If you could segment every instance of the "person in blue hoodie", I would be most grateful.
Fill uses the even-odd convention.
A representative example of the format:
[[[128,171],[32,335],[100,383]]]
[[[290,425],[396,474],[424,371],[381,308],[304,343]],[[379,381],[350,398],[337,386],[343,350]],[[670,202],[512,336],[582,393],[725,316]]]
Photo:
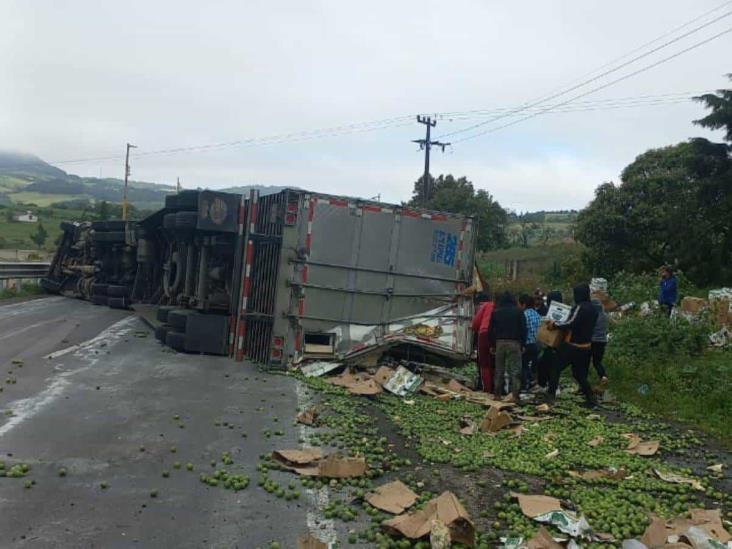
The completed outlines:
[[[661,276],[658,302],[668,316],[670,316],[678,298],[678,286],[677,279],[670,266],[664,266],[661,270]]]

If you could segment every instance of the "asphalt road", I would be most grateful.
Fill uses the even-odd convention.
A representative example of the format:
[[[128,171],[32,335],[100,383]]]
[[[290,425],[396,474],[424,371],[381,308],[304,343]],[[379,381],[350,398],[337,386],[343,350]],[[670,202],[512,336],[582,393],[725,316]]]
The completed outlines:
[[[290,377],[261,374],[252,365],[235,363],[227,358],[172,353],[157,342],[143,322],[131,314],[59,296],[0,307],[0,373],[4,388],[0,398],[0,458],[9,466],[19,461],[32,466],[27,478],[0,478],[0,547],[126,547],[269,547],[270,541],[279,541],[282,547],[295,547],[297,537],[309,529],[323,539],[334,536],[330,521],[321,521],[318,509],[327,501],[327,492],[305,492],[300,500],[289,502],[275,499],[256,486],[258,456],[273,449],[298,447],[299,431],[291,421],[306,395]],[[211,459],[219,460],[225,450],[235,461],[229,469],[246,473],[252,481],[248,489],[237,492],[202,484],[198,474],[212,472]],[[284,430],[284,435],[266,438],[264,430]],[[30,479],[37,483],[27,490],[23,482]],[[22,368],[10,363],[15,359],[23,360]],[[180,471],[172,468],[175,461],[183,463]],[[57,473],[63,467],[69,472],[64,478]],[[195,465],[192,473],[186,470],[187,462]],[[18,380],[8,385],[6,378]]]

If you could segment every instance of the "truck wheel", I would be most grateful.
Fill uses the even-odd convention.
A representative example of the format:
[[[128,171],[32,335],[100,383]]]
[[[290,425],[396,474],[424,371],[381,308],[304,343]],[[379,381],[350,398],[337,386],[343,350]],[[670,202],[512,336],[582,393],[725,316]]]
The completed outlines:
[[[127,297],[129,292],[127,286],[117,285],[107,285],[107,295],[111,297]]]
[[[167,230],[174,230],[176,225],[176,213],[168,213],[163,216],[163,228]]]
[[[122,297],[108,297],[108,307],[116,309],[128,309],[128,304],[126,298]]]
[[[91,299],[91,303],[95,305],[108,305],[108,297],[104,295],[92,295]]]
[[[125,243],[125,231],[110,231],[108,232],[94,232],[93,238],[96,242],[115,243]]]
[[[185,351],[185,334],[177,332],[172,331],[168,331],[165,340],[165,344],[177,351]]]
[[[187,320],[189,316],[194,315],[201,314],[194,310],[188,309],[176,309],[178,310],[169,311],[168,316],[168,323],[175,329],[181,332],[185,332]]]
[[[58,282],[48,278],[41,278],[40,283],[41,287],[48,292],[53,293],[58,293],[61,289],[62,285]]]
[[[91,290],[93,295],[102,296],[106,296],[107,294],[108,285],[106,284],[100,283],[96,283],[92,285]]]
[[[164,344],[166,343],[166,336],[168,332],[168,327],[164,325],[161,325],[155,328],[155,337]]]
[[[166,323],[168,322],[168,313],[173,310],[175,310],[178,308],[171,306],[159,306],[156,313],[156,319],[161,322]]]
[[[178,231],[182,229],[187,230],[195,229],[197,225],[198,216],[197,212],[189,211],[180,211],[175,214],[175,227]]]
[[[106,222],[108,231],[126,231],[127,222],[123,220],[111,220]]]

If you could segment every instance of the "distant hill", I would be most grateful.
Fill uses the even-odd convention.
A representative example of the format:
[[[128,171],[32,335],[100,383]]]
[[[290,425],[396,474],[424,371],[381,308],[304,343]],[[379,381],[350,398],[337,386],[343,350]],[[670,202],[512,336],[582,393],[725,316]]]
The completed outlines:
[[[0,151],[0,205],[9,206],[21,204],[32,204],[43,207],[61,203],[69,205],[81,206],[90,202],[106,201],[113,203],[122,203],[124,180],[112,178],[81,177],[67,173],[32,154]],[[131,204],[142,210],[152,210],[160,208],[164,205],[165,195],[177,191],[174,186],[148,182],[130,181],[128,185],[128,199]],[[229,187],[221,190],[234,193],[247,194],[250,189],[257,189],[263,195],[279,192],[283,187],[254,185]]]

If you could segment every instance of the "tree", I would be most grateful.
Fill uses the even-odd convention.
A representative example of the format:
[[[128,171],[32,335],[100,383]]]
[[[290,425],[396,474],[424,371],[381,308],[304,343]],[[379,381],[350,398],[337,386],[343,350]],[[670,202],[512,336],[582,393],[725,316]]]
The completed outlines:
[[[98,203],[97,209],[97,215],[99,220],[108,220],[110,217],[109,204],[107,201],[103,200]]]
[[[714,93],[702,95],[694,98],[694,100],[705,104],[712,112],[703,118],[694,121],[694,123],[703,127],[711,129],[726,129],[725,139],[732,144],[732,90],[725,90],[721,89]],[[732,73],[726,76],[732,81]]]
[[[39,249],[43,246],[48,236],[47,232],[40,221],[37,227],[36,232],[30,235],[31,240],[36,244]]]
[[[507,213],[493,197],[485,190],[475,190],[472,183],[464,177],[456,178],[451,175],[441,175],[436,178],[431,178],[431,184],[432,196],[426,201],[424,194],[423,177],[414,183],[413,197],[409,202],[410,206],[423,207],[428,209],[473,215],[477,218],[478,226],[478,249],[483,250],[495,249],[503,247],[507,244],[507,237],[506,230],[508,218]]]
[[[595,199],[578,215],[575,237],[588,248],[584,259],[595,273],[607,276],[622,270],[636,272],[654,269],[665,263],[677,265],[697,284],[722,283],[732,272],[732,220],[729,214],[732,209],[732,165],[727,146],[698,138],[672,146],[651,150],[641,155],[622,172],[620,185],[605,183],[596,190]]]

